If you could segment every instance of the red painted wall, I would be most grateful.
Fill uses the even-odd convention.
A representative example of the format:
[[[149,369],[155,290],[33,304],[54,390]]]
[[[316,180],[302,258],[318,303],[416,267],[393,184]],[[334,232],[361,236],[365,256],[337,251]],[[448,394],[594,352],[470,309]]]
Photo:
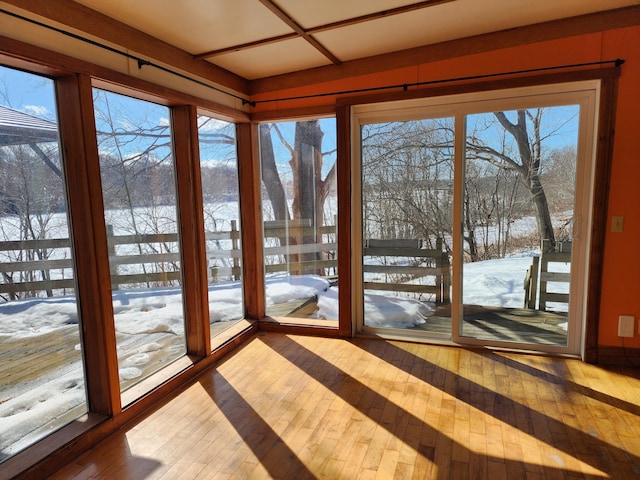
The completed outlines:
[[[640,347],[638,324],[640,317],[640,26],[637,26],[498,50],[342,80],[256,95],[251,100],[259,100],[300,96],[318,93],[367,88],[385,85],[409,83],[552,66],[609,60],[620,58],[625,60],[620,75],[613,159],[611,178],[600,315],[599,344],[605,346],[622,346],[622,339],[617,336],[618,315],[623,314],[636,316],[635,336],[624,340],[626,347]],[[274,111],[332,104],[336,97],[322,97],[292,101],[258,104],[254,111]],[[624,216],[624,232],[611,233],[611,215]]]

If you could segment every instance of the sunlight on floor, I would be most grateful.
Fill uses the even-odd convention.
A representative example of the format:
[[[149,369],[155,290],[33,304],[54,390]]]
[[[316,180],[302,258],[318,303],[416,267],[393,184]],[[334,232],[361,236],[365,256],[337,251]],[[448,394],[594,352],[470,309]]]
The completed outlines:
[[[511,478],[561,476],[607,478],[640,466],[640,446],[637,441],[637,393],[630,390],[619,400],[590,384],[610,383],[600,368],[565,359],[361,339],[341,340],[278,334],[258,334],[189,388],[128,431],[102,444],[94,454],[79,459],[54,478],[66,478],[63,474],[86,478],[96,474],[127,472],[126,478],[166,479],[185,478],[330,478],[334,479],[410,477],[429,478]],[[640,387],[640,379],[626,378],[628,384]]]

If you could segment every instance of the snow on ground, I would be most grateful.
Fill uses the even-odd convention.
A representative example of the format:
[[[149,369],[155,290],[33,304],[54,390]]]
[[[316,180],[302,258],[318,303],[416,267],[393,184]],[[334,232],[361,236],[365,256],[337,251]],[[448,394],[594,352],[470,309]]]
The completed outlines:
[[[522,308],[524,303],[524,280],[527,269],[531,266],[532,260],[530,255],[463,264],[463,303],[476,305],[497,306],[516,308]]]
[[[72,409],[80,407],[79,416],[87,411],[82,407],[85,403],[85,392],[81,361],[77,361],[74,368],[67,368],[62,371],[55,371],[56,377],[47,382],[46,388],[37,386],[11,396],[9,400],[0,403],[0,460],[17,452],[31,444],[38,438],[52,432],[45,425],[66,414]],[[29,434],[44,427],[35,439]]]
[[[157,288],[142,290],[118,290],[113,293],[116,332],[126,334],[172,333],[180,336],[184,334],[182,299],[181,290],[174,288]],[[526,270],[531,263],[530,255],[465,264],[463,278],[463,303],[471,304],[522,308],[524,298],[523,281]],[[38,298],[8,302],[0,304],[0,341],[14,337],[36,337],[67,325],[78,324],[77,306],[74,297],[56,297],[52,298]],[[268,277],[266,287],[266,300],[268,306],[306,299],[317,295],[319,309],[315,317],[331,320],[338,319],[337,288],[331,286],[325,279],[314,276],[295,277],[284,274]],[[397,326],[408,326],[422,322],[429,312],[429,307],[423,303],[409,298],[397,298],[392,295],[366,293],[366,316],[374,325]],[[241,318],[243,310],[240,283],[227,282],[211,286],[209,299],[212,322],[235,320]]]

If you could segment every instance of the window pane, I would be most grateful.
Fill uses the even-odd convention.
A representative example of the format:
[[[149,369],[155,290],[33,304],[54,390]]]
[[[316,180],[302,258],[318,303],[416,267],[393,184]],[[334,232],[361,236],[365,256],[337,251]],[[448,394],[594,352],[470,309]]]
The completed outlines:
[[[212,338],[244,317],[243,301],[240,239],[239,194],[235,125],[206,116],[198,116],[198,125],[205,229],[209,291],[209,308]]]
[[[453,179],[453,118],[440,118],[362,125],[362,182],[363,242],[364,322],[365,326],[423,330],[448,337],[451,333],[450,293],[451,289],[450,258],[452,247]]]
[[[463,221],[465,245],[463,269],[463,319],[460,335],[478,339],[561,346],[567,346],[569,290],[573,234],[578,138],[579,106],[574,105],[481,113],[467,116]]]
[[[186,347],[182,296],[175,179],[171,140],[170,113],[166,107],[104,91],[94,89],[94,100],[104,204],[108,241],[121,389],[126,390],[186,353]]]
[[[338,318],[336,220],[337,212],[335,119],[260,124],[260,151],[262,168],[263,206],[267,314],[274,317],[299,317],[335,322]]]
[[[0,462],[84,414],[87,410],[77,303],[75,295],[74,266],[70,241],[65,189],[59,146],[53,81],[45,78],[0,67],[0,80],[2,91],[0,111]]]

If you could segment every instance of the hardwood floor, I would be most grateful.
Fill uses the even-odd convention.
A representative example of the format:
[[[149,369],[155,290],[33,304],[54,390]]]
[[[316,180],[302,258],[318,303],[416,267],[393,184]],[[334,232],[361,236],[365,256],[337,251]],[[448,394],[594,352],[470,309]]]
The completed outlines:
[[[575,360],[365,339],[346,340],[267,333],[260,333],[161,407],[131,427],[116,434],[54,475],[53,479],[242,479],[255,478],[312,479],[521,479],[640,478],[640,371],[636,369],[607,369]]]

